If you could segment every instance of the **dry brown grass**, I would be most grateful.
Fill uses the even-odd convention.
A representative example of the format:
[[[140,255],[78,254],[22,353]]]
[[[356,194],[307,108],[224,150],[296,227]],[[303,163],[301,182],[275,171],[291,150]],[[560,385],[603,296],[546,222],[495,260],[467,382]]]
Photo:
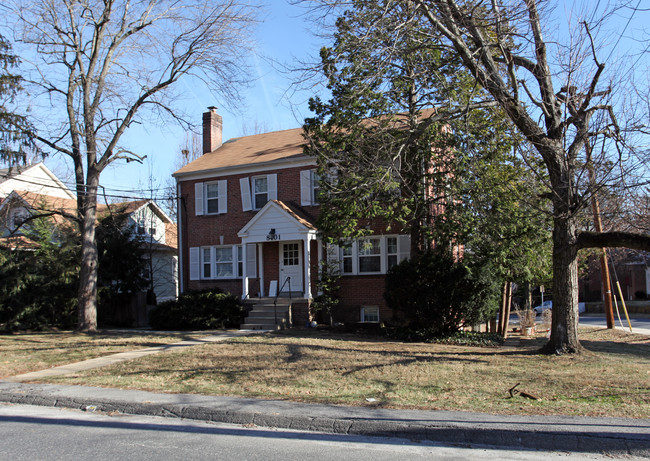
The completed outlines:
[[[206,335],[143,332],[139,333],[125,333],[121,332],[109,333],[87,334],[72,332],[44,332],[37,333],[0,335],[0,378],[6,377],[107,355],[109,354],[172,343],[191,337],[205,336]]]
[[[536,353],[545,340],[541,338],[523,340],[515,347],[488,348],[434,344],[409,344],[314,332],[294,332],[246,337],[153,356],[77,375],[49,380],[49,382],[140,389],[165,392],[240,396],[352,405],[371,405],[396,408],[442,409],[517,414],[559,414],[650,418],[650,340],[645,336],[593,328],[582,330],[581,339],[587,351],[577,356],[548,357]],[[542,399],[537,401],[518,396],[510,399],[507,390],[519,382],[519,389]],[[377,399],[372,404],[367,398]]]

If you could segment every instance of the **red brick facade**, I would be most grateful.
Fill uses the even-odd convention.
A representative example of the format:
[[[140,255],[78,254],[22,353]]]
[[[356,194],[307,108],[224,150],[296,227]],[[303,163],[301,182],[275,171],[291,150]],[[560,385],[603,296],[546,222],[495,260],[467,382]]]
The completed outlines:
[[[320,206],[304,205],[304,182],[307,171],[315,169],[315,161],[302,155],[302,137],[300,129],[251,136],[230,141],[175,173],[179,187],[179,245],[181,257],[180,274],[182,291],[218,287],[238,295],[254,297],[261,293],[269,295],[271,281],[281,281],[281,242],[298,242],[302,261],[302,273],[299,279],[306,297],[314,298],[318,293],[319,258],[326,259],[326,250],[317,238],[316,222]],[[404,257],[404,244],[400,241],[401,252],[397,252],[399,235],[391,235],[380,239],[383,254],[361,255],[360,243],[355,249],[354,262],[348,261],[354,270],[341,276],[340,304],[334,313],[334,321],[350,323],[360,322],[363,305],[379,307],[379,321],[389,320],[393,317],[383,298],[385,273],[390,259],[391,264]],[[240,246],[235,250],[245,254],[239,262],[241,273],[229,278],[204,279],[201,251],[216,251],[227,246]],[[277,199],[258,210],[244,211],[240,180],[262,175],[276,175]],[[227,212],[197,215],[196,191],[216,182],[227,192]],[[284,221],[277,226],[293,223],[295,230],[288,239],[285,234],[269,241],[274,226],[270,216],[278,216]],[[370,264],[376,273],[381,259],[381,273],[361,274],[368,271],[366,264]],[[255,249],[256,260],[254,264],[248,261],[248,253]],[[249,265],[258,267],[255,278],[248,273]],[[382,225],[374,225],[376,234],[382,236]],[[216,263],[208,260],[209,270],[215,271]],[[207,208],[207,198],[198,205]],[[308,270],[303,266],[309,253]],[[306,311],[309,300],[305,300],[302,310]],[[389,246],[394,249],[390,256],[386,254]],[[213,126],[209,120],[204,120],[204,126]],[[310,282],[305,280],[308,272]]]

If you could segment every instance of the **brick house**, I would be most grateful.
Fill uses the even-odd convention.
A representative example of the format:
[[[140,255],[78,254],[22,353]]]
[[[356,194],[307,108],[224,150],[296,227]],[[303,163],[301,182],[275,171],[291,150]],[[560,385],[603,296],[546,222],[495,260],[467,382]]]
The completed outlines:
[[[217,287],[239,295],[244,299],[291,297],[293,324],[303,324],[309,319],[308,306],[317,294],[318,271],[322,260],[338,261],[341,275],[340,304],[333,317],[338,322],[378,322],[391,319],[392,315],[383,298],[385,275],[389,268],[410,256],[410,236],[376,230],[373,236],[351,242],[344,247],[331,246],[327,249],[320,239],[315,223],[321,208],[317,202],[318,184],[315,159],[304,154],[301,128],[247,136],[222,142],[222,119],[213,107],[203,115],[203,156],[175,172],[179,200],[178,224],[181,291],[204,289]]]

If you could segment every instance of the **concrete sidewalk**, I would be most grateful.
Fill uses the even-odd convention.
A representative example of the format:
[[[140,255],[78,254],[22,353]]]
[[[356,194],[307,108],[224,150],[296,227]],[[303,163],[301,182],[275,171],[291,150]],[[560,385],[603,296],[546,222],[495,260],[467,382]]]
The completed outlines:
[[[140,391],[74,386],[14,383],[0,381],[0,402],[70,408],[84,410],[170,417],[330,433],[395,437],[465,445],[482,445],[586,453],[600,453],[616,456],[650,457],[650,420],[551,416],[513,416],[460,412],[407,410],[310,404],[294,402],[182,394],[162,394]]]
[[[255,331],[251,330],[227,330],[216,332],[215,334],[195,339],[186,340],[174,343],[142,349],[118,353],[74,363],[73,363],[4,378],[3,381],[8,382],[24,382],[57,376],[61,376],[87,370],[106,366],[121,362],[135,359],[149,355],[202,344],[221,341],[236,337],[252,334],[260,334],[259,330]]]

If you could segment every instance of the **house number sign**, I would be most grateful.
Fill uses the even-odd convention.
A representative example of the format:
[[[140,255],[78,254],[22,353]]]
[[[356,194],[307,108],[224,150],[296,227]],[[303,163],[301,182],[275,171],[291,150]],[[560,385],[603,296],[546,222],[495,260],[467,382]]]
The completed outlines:
[[[268,241],[276,241],[281,239],[280,234],[276,234],[275,229],[271,229],[271,231],[267,234],[266,239]]]

